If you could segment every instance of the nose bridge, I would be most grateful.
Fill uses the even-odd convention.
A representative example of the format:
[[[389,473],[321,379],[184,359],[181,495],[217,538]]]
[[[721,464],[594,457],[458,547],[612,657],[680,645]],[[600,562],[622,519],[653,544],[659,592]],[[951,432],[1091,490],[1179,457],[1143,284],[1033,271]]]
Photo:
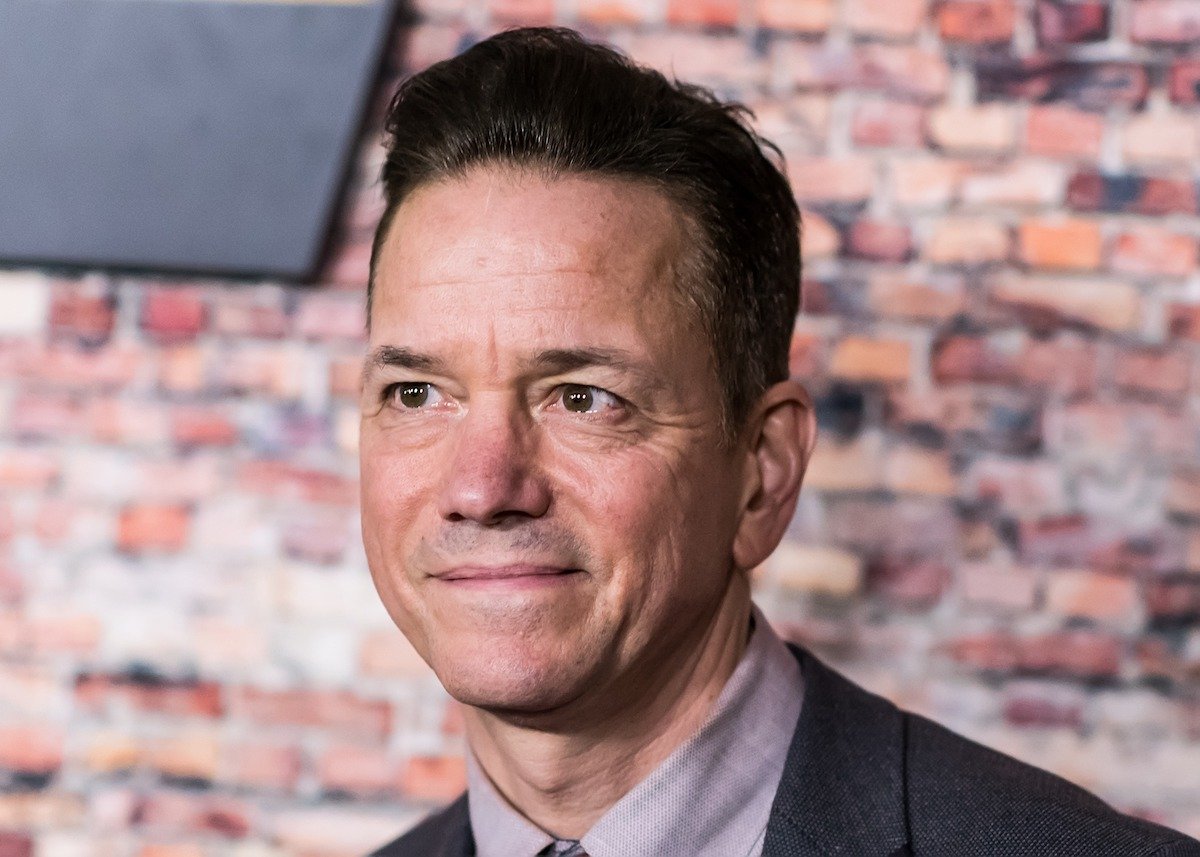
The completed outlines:
[[[470,405],[465,416],[454,428],[448,464],[449,471],[444,477],[440,511],[444,518],[473,520],[482,523],[495,523],[507,514],[542,515],[549,499],[541,482],[536,461],[536,443],[531,426],[512,397],[501,395],[478,396]]]

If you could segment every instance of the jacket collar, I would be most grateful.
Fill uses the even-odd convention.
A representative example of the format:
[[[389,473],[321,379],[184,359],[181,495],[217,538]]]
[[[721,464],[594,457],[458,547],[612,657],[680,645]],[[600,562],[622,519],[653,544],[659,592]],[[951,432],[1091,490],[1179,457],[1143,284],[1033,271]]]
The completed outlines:
[[[800,663],[807,691],[768,826],[763,857],[808,857],[818,855],[854,855],[858,857],[902,857],[909,853],[905,791],[905,726],[903,714],[891,703],[854,685],[802,648],[788,644]]]

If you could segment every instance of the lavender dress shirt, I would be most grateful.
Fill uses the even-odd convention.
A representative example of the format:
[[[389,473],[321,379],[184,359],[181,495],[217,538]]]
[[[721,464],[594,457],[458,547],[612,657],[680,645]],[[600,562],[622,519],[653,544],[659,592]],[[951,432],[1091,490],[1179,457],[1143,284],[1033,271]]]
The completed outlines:
[[[800,665],[755,606],[752,615],[753,629],[746,650],[701,728],[604,814],[580,841],[588,857],[661,857],[666,854],[693,857],[760,857],[767,824],[802,705],[804,688]],[[534,857],[556,841],[554,837],[528,820],[499,793],[472,754],[468,753],[468,811],[478,857]]]

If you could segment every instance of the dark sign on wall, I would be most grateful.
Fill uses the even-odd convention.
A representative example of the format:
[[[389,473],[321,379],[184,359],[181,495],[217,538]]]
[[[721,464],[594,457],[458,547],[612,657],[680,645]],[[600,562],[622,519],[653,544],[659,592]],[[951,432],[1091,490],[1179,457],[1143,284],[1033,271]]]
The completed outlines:
[[[393,21],[393,0],[323,4],[194,2],[190,0],[0,0],[0,263],[31,263],[308,278],[315,272]]]

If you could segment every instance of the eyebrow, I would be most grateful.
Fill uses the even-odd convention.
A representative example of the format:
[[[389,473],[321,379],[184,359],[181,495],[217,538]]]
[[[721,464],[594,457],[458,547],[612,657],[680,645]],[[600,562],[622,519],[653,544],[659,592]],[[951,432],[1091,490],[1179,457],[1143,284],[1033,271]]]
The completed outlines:
[[[522,362],[526,372],[537,375],[550,375],[564,373],[592,366],[610,367],[634,376],[643,384],[652,389],[662,388],[661,382],[629,352],[621,349],[604,347],[549,348]],[[436,374],[448,374],[446,362],[438,357],[401,346],[383,345],[373,350],[363,365],[363,385],[375,371],[385,368],[397,368]]]

